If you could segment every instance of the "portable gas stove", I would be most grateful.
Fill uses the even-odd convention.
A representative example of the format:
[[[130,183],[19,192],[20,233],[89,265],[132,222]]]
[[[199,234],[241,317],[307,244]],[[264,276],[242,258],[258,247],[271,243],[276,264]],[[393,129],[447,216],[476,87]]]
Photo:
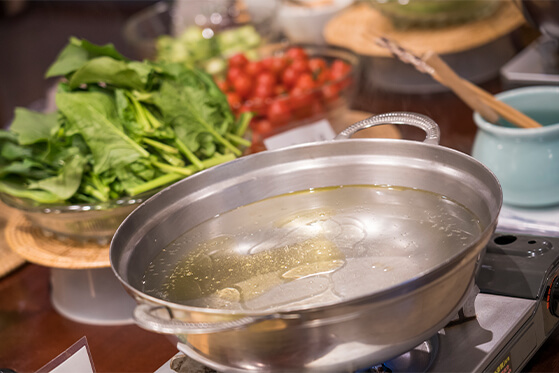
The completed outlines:
[[[546,35],[543,35],[522,51],[501,68],[501,74],[506,83],[510,85],[559,85],[559,40]]]
[[[414,349],[380,365],[355,373],[376,372],[493,372],[504,373],[520,371],[557,326],[559,322],[559,237],[545,237],[529,235],[520,235],[496,232],[489,244],[476,280],[477,286],[455,319],[437,334]],[[176,373],[215,372],[180,353],[159,368],[155,373]]]

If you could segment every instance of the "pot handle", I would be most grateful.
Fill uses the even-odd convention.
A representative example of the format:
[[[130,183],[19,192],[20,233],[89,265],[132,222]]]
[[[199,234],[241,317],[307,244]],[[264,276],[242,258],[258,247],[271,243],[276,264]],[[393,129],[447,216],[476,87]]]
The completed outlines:
[[[344,139],[348,139],[357,132],[364,129],[380,125],[389,124],[403,124],[418,127],[426,132],[425,143],[438,145],[440,140],[440,131],[437,123],[430,118],[422,114],[407,112],[392,112],[383,114],[375,115],[355,123],[348,127],[335,137],[336,140]]]
[[[147,330],[159,333],[168,334],[203,334],[221,332],[246,326],[253,323],[267,319],[278,318],[274,315],[258,317],[244,317],[236,320],[210,323],[203,322],[197,323],[186,322],[173,318],[173,313],[168,307],[162,306],[156,306],[144,303],[136,306],[133,313],[134,319],[139,326]],[[156,312],[163,309],[167,310],[170,319],[163,318],[157,315]]]

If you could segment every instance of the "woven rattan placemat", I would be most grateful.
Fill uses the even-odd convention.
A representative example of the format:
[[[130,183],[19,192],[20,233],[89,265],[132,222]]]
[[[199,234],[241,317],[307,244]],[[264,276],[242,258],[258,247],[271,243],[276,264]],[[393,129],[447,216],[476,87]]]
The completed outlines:
[[[17,211],[12,211],[11,209],[0,202],[0,278],[10,273],[25,263],[25,259],[13,251],[8,244],[5,234],[5,228],[8,222],[9,215],[18,214]]]
[[[329,21],[324,31],[324,36],[327,42],[334,45],[348,48],[361,55],[380,57],[386,57],[391,56],[390,52],[365,36],[367,30],[377,35],[385,36],[403,46],[417,53],[422,53],[429,50],[439,54],[446,54],[462,52],[487,44],[511,32],[525,23],[525,19],[516,5],[510,0],[505,0],[493,15],[483,19],[462,24],[437,28],[411,29],[403,30],[395,29],[390,20],[367,3],[358,3],[338,15]]]
[[[54,268],[78,269],[101,268],[110,267],[109,252],[109,245],[101,246],[94,243],[80,243],[73,241],[62,241],[54,237],[47,236],[38,228],[32,225],[22,214],[14,213],[8,219],[5,229],[5,238],[8,245],[12,251],[28,261],[41,265]]]

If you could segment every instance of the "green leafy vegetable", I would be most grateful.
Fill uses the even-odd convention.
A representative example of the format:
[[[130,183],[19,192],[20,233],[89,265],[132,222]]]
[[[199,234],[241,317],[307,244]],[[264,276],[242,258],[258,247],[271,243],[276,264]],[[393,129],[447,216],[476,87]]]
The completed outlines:
[[[46,114],[17,107],[10,130],[0,130],[0,192],[44,204],[94,203],[139,194],[160,188],[203,169],[231,160],[242,154],[242,149],[251,143],[243,138],[251,114],[244,114],[236,121],[223,93],[217,87],[210,76],[198,69],[181,64],[165,62],[133,61],[126,59],[110,44],[100,46],[71,37],[69,42],[46,73],[47,77],[62,76],[56,95],[57,112]]]

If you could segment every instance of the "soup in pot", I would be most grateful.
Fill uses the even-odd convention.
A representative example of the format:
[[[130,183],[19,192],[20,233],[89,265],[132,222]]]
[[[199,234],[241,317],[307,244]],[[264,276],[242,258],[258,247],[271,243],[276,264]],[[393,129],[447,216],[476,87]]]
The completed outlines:
[[[158,254],[145,271],[143,289],[146,294],[176,303],[199,307],[246,311],[279,310],[320,306],[366,295],[395,285],[418,276],[445,261],[474,242],[483,229],[477,217],[462,205],[442,195],[412,188],[375,185],[352,185],[298,191],[262,200],[218,215],[187,231]]]

